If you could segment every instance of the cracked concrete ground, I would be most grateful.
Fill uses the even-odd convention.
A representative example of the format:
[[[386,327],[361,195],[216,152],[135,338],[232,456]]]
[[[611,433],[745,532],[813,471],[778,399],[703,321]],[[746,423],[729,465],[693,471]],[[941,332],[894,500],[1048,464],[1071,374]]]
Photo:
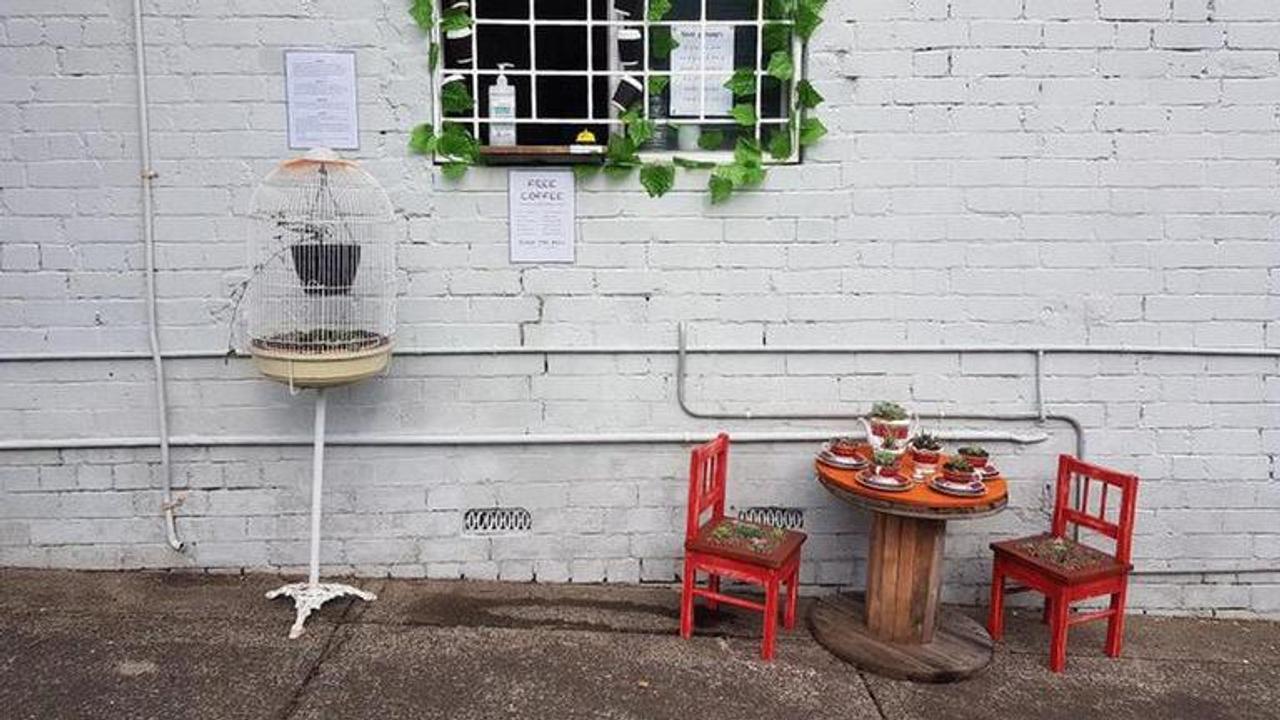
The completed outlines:
[[[1064,718],[1280,718],[1280,623],[1133,617],[1122,660],[1102,657],[1103,625],[1095,623],[1072,629],[1068,672],[1053,676],[1045,667],[1048,637],[1036,614],[1010,615],[1008,638],[985,673],[964,683],[925,686],[892,681],[859,672],[826,653],[802,627],[782,634],[775,663],[758,661],[759,615],[728,609],[699,616],[698,634],[689,642],[677,638],[677,590],[665,587],[548,585],[362,579],[357,584],[380,595],[373,604],[338,600],[312,618],[302,639],[286,639],[293,610],[285,600],[266,601],[261,594],[283,582],[278,577],[0,570],[0,718],[451,718],[770,718]]]

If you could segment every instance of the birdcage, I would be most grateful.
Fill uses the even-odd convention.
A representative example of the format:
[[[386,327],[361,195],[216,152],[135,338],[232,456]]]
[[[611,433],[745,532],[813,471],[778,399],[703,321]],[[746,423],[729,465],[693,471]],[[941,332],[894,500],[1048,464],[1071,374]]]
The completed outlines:
[[[255,225],[251,251],[252,273],[248,312],[249,347],[259,369],[270,378],[299,387],[323,387],[353,382],[376,374],[386,369],[394,339],[395,305],[395,273],[393,217],[389,200],[377,181],[354,163],[326,150],[312,150],[302,157],[282,162],[256,189],[250,206]]]

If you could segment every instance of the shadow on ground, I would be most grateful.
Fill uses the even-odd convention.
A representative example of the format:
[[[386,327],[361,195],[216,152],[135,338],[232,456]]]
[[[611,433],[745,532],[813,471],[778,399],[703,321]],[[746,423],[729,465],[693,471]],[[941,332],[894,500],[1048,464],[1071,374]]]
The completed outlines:
[[[861,673],[829,655],[799,627],[781,635],[775,663],[758,661],[759,615],[730,609],[698,615],[698,633],[691,642],[677,638],[677,591],[667,587],[534,585],[505,583],[368,580],[360,584],[380,594],[376,603],[334,602],[312,618],[302,639],[285,638],[293,613],[286,601],[262,599],[280,578],[151,573],[85,573],[0,569],[0,716],[7,718],[516,718],[809,718],[1142,718],[1280,718],[1280,623],[1132,617],[1124,659],[1103,658],[1101,624],[1072,630],[1068,672],[1055,676],[1046,670],[1047,632],[1032,615],[1011,616],[1007,638],[988,671],[964,683],[931,686],[891,681]]]

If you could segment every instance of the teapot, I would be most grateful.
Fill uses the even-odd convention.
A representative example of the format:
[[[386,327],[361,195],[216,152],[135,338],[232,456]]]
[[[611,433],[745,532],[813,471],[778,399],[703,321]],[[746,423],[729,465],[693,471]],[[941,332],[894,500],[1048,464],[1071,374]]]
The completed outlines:
[[[919,425],[915,418],[896,420],[890,420],[874,417],[859,418],[865,429],[867,440],[873,452],[878,451],[885,451],[900,455],[906,451],[908,439],[917,433]],[[886,442],[889,438],[893,439],[892,447],[885,447]]]

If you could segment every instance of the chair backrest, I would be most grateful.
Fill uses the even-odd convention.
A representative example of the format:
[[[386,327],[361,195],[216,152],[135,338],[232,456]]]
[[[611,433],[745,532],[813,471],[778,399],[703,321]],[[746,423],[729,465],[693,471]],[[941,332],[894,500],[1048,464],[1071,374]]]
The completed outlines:
[[[702,516],[709,507],[712,511],[708,522],[724,517],[729,439],[727,433],[720,433],[715,439],[693,449],[690,464],[686,536],[688,540],[694,538],[702,524]]]
[[[1091,464],[1065,454],[1060,454],[1052,528],[1054,536],[1064,537],[1069,524],[1087,528],[1115,540],[1115,557],[1120,563],[1129,564],[1131,556],[1138,477]],[[1108,519],[1108,490],[1118,487],[1120,495],[1118,510],[1114,521]],[[1090,507],[1091,485],[1101,485],[1095,512]],[[1071,497],[1073,482],[1079,483],[1075,499]]]

